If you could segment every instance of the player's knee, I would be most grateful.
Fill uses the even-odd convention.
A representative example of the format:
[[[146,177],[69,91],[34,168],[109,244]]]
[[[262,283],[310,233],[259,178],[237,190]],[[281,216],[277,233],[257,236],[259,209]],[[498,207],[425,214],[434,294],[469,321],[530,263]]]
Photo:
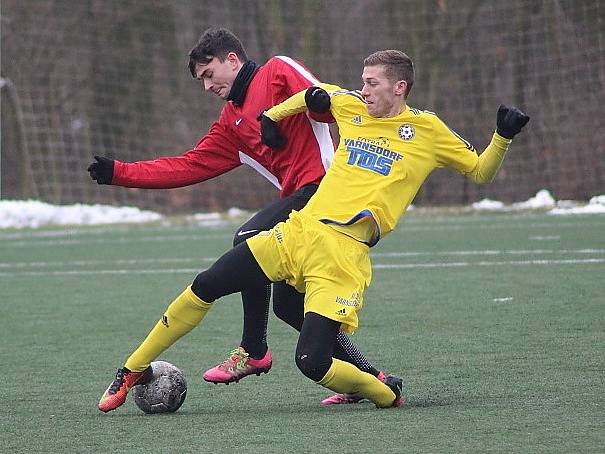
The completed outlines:
[[[215,276],[209,269],[198,274],[192,283],[191,288],[194,294],[204,301],[210,303],[214,301],[222,296],[221,280],[219,276]]]
[[[320,355],[302,352],[297,351],[295,361],[298,368],[306,377],[316,382],[320,381],[325,376],[329,369],[331,364],[331,358],[321,358]]]

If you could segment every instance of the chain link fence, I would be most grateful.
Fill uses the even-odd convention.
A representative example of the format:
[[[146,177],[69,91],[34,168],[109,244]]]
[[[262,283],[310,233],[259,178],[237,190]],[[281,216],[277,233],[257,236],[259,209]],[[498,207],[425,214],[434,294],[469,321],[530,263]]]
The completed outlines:
[[[487,145],[495,125],[496,109],[501,102],[521,106],[533,119],[516,141],[493,185],[477,187],[449,170],[434,171],[415,199],[416,205],[459,205],[489,197],[508,202],[526,199],[545,187],[558,199],[585,199],[605,191],[605,123],[601,114],[605,82],[605,3],[598,0],[513,0],[506,2],[483,0],[284,0],[211,2],[184,0],[2,0],[1,13],[2,53],[0,89],[2,106],[1,193],[3,199],[35,198],[53,203],[91,202],[134,205],[167,213],[223,210],[233,206],[254,210],[279,197],[275,188],[245,165],[219,178],[187,188],[167,190],[140,190],[95,185],[85,171],[94,154],[107,155],[126,162],[180,154],[193,147],[220,113],[221,101],[203,92],[187,71],[187,53],[204,30],[212,25],[230,28],[241,38],[251,58],[261,64],[273,55],[288,55],[305,63],[322,81],[359,89],[363,58],[375,50],[390,48],[402,49],[414,59],[418,76],[408,103],[413,107],[434,111],[450,126],[480,149]]]

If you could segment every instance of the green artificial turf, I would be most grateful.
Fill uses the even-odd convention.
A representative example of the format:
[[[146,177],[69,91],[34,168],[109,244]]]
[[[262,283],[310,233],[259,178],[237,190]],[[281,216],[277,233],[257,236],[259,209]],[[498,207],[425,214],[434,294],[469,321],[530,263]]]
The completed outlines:
[[[378,368],[403,377],[408,403],[404,408],[378,410],[370,403],[324,408],[318,402],[331,393],[305,378],[293,365],[296,332],[271,315],[268,338],[275,359],[270,374],[250,377],[230,386],[208,384],[200,374],[223,358],[241,339],[242,311],[238,295],[217,302],[202,324],[160,357],[179,366],[188,380],[188,396],[182,408],[172,415],[144,415],[130,399],[114,413],[103,414],[94,407],[119,366],[158,320],[166,306],[198,273],[230,246],[235,225],[213,227],[160,225],[0,231],[0,301],[3,317],[0,339],[3,362],[0,415],[3,452],[276,452],[348,453],[409,452],[602,452],[605,439],[605,216],[554,217],[543,214],[507,215],[424,215],[412,213],[373,250],[374,274],[354,340]]]

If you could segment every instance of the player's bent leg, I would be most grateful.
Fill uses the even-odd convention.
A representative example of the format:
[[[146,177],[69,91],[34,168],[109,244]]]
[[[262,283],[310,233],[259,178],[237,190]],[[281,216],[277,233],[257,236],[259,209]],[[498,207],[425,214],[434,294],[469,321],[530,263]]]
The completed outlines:
[[[251,251],[247,243],[243,242],[228,251],[221,257],[207,270],[197,275],[191,287],[193,292],[205,301],[212,302],[224,296],[242,291],[260,284],[269,285],[271,282],[261,269]]]
[[[335,345],[334,354],[334,358],[348,362],[354,365],[359,369],[372,375],[379,379],[380,381],[385,382],[387,375],[383,372],[375,368],[353,342],[347,334],[340,332],[337,337],[337,341]],[[361,396],[354,394],[335,394],[321,401],[321,405],[326,406],[334,405],[358,403],[364,400]],[[395,378],[401,380],[400,376]]]
[[[241,345],[252,358],[262,359],[266,356],[267,350],[266,336],[269,299],[271,291],[271,283],[258,264],[246,242],[238,244],[217,261],[207,273],[201,273],[195,278],[192,287],[195,292],[201,295],[204,300],[211,301],[222,296],[241,291],[244,305],[244,312],[249,315],[244,315],[244,332]],[[217,281],[216,276],[221,277]]]
[[[304,318],[304,295],[285,282],[276,282],[273,287],[273,310],[276,316],[283,321],[300,332]],[[378,377],[381,372],[373,366],[367,358],[352,341],[347,334],[340,332],[337,335],[333,356],[338,359],[351,363],[363,371]]]
[[[116,409],[126,401],[127,394],[134,385],[143,377],[145,372],[149,370],[150,363],[175,342],[199,324],[212,305],[204,301],[194,294],[191,287],[187,287],[168,307],[160,320],[137,349],[130,356],[127,360],[124,367],[118,370],[115,379],[102,396],[98,406],[100,410],[105,412]]]
[[[299,292],[293,287],[282,281],[283,282],[276,282],[273,287],[273,310],[276,316],[298,331],[301,330],[304,317],[304,294]],[[345,333],[339,332],[336,337],[336,342],[334,348],[333,356],[338,359],[351,363],[363,371],[378,377],[381,372],[374,367],[366,357]]]
[[[316,313],[311,312],[306,314],[304,320],[299,338],[297,344],[295,356],[295,362],[300,371],[308,378],[318,383],[325,375],[330,368],[332,363],[333,347],[338,332],[340,328],[340,323],[322,316]]]
[[[242,338],[240,345],[253,359],[260,360],[264,358],[268,349],[267,344],[267,328],[271,291],[271,287],[260,282],[258,286],[246,288],[242,293],[243,312],[244,318],[243,323]],[[285,221],[292,210],[299,210],[304,207],[309,199],[316,191],[318,185],[310,184],[301,188],[289,196],[271,203],[257,213],[240,227],[235,233],[233,243],[234,247],[262,231],[270,230],[279,222]],[[302,325],[302,308],[301,310],[300,323]]]
[[[103,411],[110,411],[125,403],[127,393],[138,379],[136,374],[143,372],[149,367],[150,363],[169,347],[199,324],[211,307],[211,303],[222,296],[240,291],[250,282],[257,282],[263,279],[268,282],[251,253],[247,245],[244,243],[224,254],[212,267],[197,276],[192,285],[188,288],[171,303],[165,313],[140,346],[128,359],[122,372],[118,371],[116,378],[104,394],[98,406]],[[236,274],[238,279],[232,279]]]
[[[209,302],[204,301],[193,292],[190,285],[168,307],[161,318],[140,346],[130,356],[125,363],[125,367],[134,372],[139,372],[144,370],[162,353],[179,339],[198,325],[203,319],[212,306]]]
[[[243,325],[241,342],[239,346],[229,352],[225,360],[203,374],[203,379],[210,382],[227,384],[238,381],[247,375],[267,373],[272,364],[271,353],[268,349],[267,340],[267,329],[271,292],[271,286],[262,279],[255,285],[251,284],[241,292],[243,311]],[[291,196],[273,203],[263,209],[241,226],[234,235],[233,246],[235,247],[262,231],[271,229],[277,222],[285,220],[297,199]]]
[[[262,359],[266,354],[268,348],[267,343],[267,326],[270,307],[271,285],[261,281],[256,285],[248,287],[241,292],[243,316],[242,338],[239,345],[254,359]],[[274,203],[259,212],[240,227],[234,235],[233,248],[263,230],[270,228],[274,225],[273,218]]]
[[[301,329],[304,318],[304,294],[298,292],[291,286],[284,282],[276,282],[273,287],[273,310],[276,316],[298,331]],[[386,375],[374,367],[367,358],[352,341],[347,334],[340,332],[337,334],[333,357],[350,363],[354,365],[362,371],[369,373],[377,377],[380,381],[384,382]],[[335,394],[319,402],[324,406],[357,403],[365,399],[360,396],[353,394]]]
[[[243,291],[253,288],[258,288],[258,285],[266,286],[270,285],[270,281],[261,269],[246,243],[244,242],[239,244],[226,254],[213,265],[214,275],[198,275],[192,287],[204,297],[210,299],[239,291]],[[260,358],[254,358],[244,347],[240,346],[230,352],[226,360],[205,372],[202,376],[204,380],[215,383],[228,383],[236,382],[249,375],[257,375],[268,372],[272,365],[271,351],[266,349]],[[263,313],[267,310],[263,299],[253,299],[250,303],[256,302],[256,306],[249,306],[250,310]],[[216,275],[229,277],[228,281],[215,279]]]
[[[341,324],[313,312],[306,314],[297,346],[296,359],[297,367],[308,377],[325,387],[341,394],[354,394],[370,400],[380,407],[401,406],[403,401],[401,393],[402,381],[388,376],[384,383],[374,376],[361,371],[351,364],[331,357],[333,346]]]

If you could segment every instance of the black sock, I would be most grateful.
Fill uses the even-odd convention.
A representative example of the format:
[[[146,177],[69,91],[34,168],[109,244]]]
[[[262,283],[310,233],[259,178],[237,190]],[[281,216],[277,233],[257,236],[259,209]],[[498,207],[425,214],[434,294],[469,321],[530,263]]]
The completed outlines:
[[[354,365],[359,369],[375,376],[379,375],[380,371],[373,367],[369,361],[361,351],[357,347],[346,334],[341,332],[337,336],[337,341],[334,347],[334,357],[350,363]]]
[[[244,312],[244,317],[242,339],[240,344],[253,359],[261,359],[265,356],[267,349],[267,327],[271,289],[271,285],[263,285],[255,288],[250,288],[241,292]]]

